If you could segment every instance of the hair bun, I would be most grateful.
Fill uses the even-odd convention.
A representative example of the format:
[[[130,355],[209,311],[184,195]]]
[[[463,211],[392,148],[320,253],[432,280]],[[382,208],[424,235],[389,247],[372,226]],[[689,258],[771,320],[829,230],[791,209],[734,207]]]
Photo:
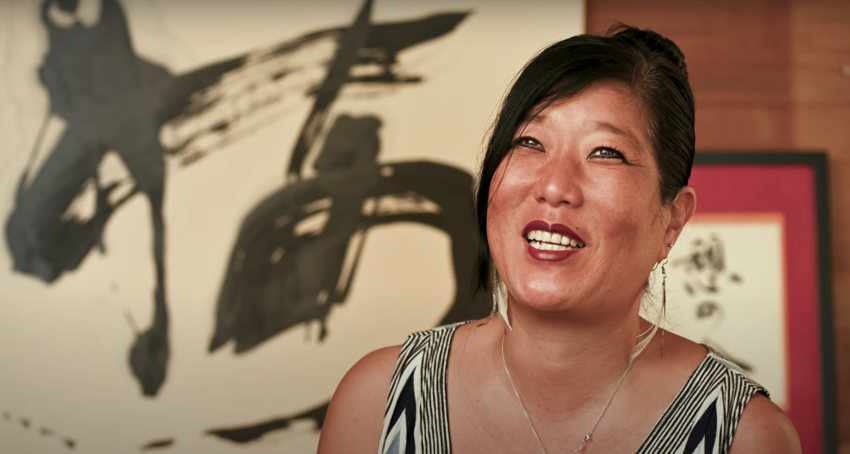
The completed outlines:
[[[684,54],[674,42],[651,30],[647,29],[640,29],[622,24],[618,24],[611,28],[605,35],[610,37],[627,40],[639,45],[640,47],[653,54],[661,56],[673,63],[677,67],[687,76],[687,68]]]

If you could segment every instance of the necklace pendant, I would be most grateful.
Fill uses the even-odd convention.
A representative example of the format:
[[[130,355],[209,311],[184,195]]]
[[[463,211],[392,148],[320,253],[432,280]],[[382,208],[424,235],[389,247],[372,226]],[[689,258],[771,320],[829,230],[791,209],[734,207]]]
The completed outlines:
[[[578,454],[582,451],[584,446],[590,441],[591,434],[589,432],[584,438],[584,439],[580,445],[574,452],[574,454]]]

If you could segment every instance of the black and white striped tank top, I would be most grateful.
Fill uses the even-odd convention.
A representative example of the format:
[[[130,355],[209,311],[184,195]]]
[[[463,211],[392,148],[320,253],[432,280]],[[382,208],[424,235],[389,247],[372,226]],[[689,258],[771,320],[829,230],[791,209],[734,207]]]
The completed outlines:
[[[447,364],[452,337],[460,323],[411,334],[402,347],[391,382],[378,454],[442,454],[451,452],[446,393]],[[656,424],[639,449],[637,453],[716,454],[727,453],[738,421],[748,400],[758,391],[769,397],[768,392],[748,377],[740,368],[709,348],[709,353],[697,368]]]

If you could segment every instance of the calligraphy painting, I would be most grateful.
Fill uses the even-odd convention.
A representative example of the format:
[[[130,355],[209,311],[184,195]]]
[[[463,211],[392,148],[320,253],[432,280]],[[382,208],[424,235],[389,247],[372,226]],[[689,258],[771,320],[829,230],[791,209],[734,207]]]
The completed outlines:
[[[695,220],[687,225],[670,255],[667,266],[668,277],[667,288],[669,305],[667,322],[671,331],[708,346],[739,366],[750,376],[769,390],[773,401],[787,410],[788,401],[786,303],[784,236],[784,219],[782,213],[736,214],[707,213],[697,215]]]
[[[491,299],[473,287],[477,247],[472,193],[479,152],[496,108],[511,79],[529,57],[549,43],[582,32],[583,2],[514,4],[481,0],[414,2],[355,0],[204,2],[191,1],[21,0],[0,3],[0,59],[0,217],[3,225],[0,286],[0,452],[314,452],[329,399],[346,370],[369,350],[401,343],[410,332],[488,315]]]

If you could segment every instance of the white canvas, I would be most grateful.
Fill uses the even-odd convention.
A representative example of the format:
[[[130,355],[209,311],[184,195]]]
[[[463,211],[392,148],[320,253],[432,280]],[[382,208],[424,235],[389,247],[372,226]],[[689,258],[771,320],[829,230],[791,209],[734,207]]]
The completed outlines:
[[[781,213],[713,213],[699,214],[687,225],[671,252],[667,269],[667,297],[668,307],[667,328],[696,342],[708,344],[745,368],[747,373],[770,392],[772,400],[781,407],[788,409],[788,366],[784,218]],[[654,272],[653,293],[660,296],[660,272]]]
[[[207,350],[214,327],[216,301],[234,242],[245,215],[266,195],[284,186],[286,163],[313,101],[293,82],[291,97],[271,107],[259,125],[186,167],[178,157],[166,158],[164,211],[166,251],[165,255],[170,344],[167,378],[155,397],[143,397],[128,365],[128,352],[136,332],[151,324],[155,269],[151,259],[152,232],[148,200],[136,195],[112,215],[103,232],[104,254],[92,249],[78,267],[51,283],[14,271],[5,241],[0,259],[0,452],[68,453],[65,440],[74,440],[74,452],[95,453],[133,452],[156,440],[172,440],[166,451],[178,453],[314,452],[319,438],[310,421],[301,421],[244,445],[205,434],[210,429],[239,426],[291,415],[327,401],[346,370],[369,350],[403,342],[408,333],[437,325],[455,293],[447,235],[422,224],[392,224],[375,227],[366,232],[358,270],[346,301],[329,314],[327,338],[318,342],[318,324],[298,325],[237,356],[230,343],[210,354]],[[532,55],[549,43],[583,32],[583,2],[399,1],[376,1],[372,22],[410,20],[445,12],[470,13],[451,33],[398,53],[400,63],[424,82],[387,88],[346,85],[329,112],[328,128],[339,115],[381,117],[379,163],[426,159],[475,173],[486,131],[513,76]],[[351,25],[362,3],[357,1],[268,2],[132,1],[122,1],[136,55],[177,74],[299,37],[314,30]],[[0,219],[6,220],[13,209],[15,191],[49,108],[49,96],[37,75],[49,46],[39,14],[39,1],[0,1]],[[33,167],[38,168],[69,126],[65,120],[53,117]],[[127,170],[115,153],[107,153],[98,171],[103,181],[127,181]],[[336,49],[326,45],[306,52],[304,58],[327,61]],[[319,65],[301,75],[303,84],[320,82],[325,70]],[[93,202],[80,197],[73,214],[85,217]],[[160,141],[174,139],[161,131]]]

